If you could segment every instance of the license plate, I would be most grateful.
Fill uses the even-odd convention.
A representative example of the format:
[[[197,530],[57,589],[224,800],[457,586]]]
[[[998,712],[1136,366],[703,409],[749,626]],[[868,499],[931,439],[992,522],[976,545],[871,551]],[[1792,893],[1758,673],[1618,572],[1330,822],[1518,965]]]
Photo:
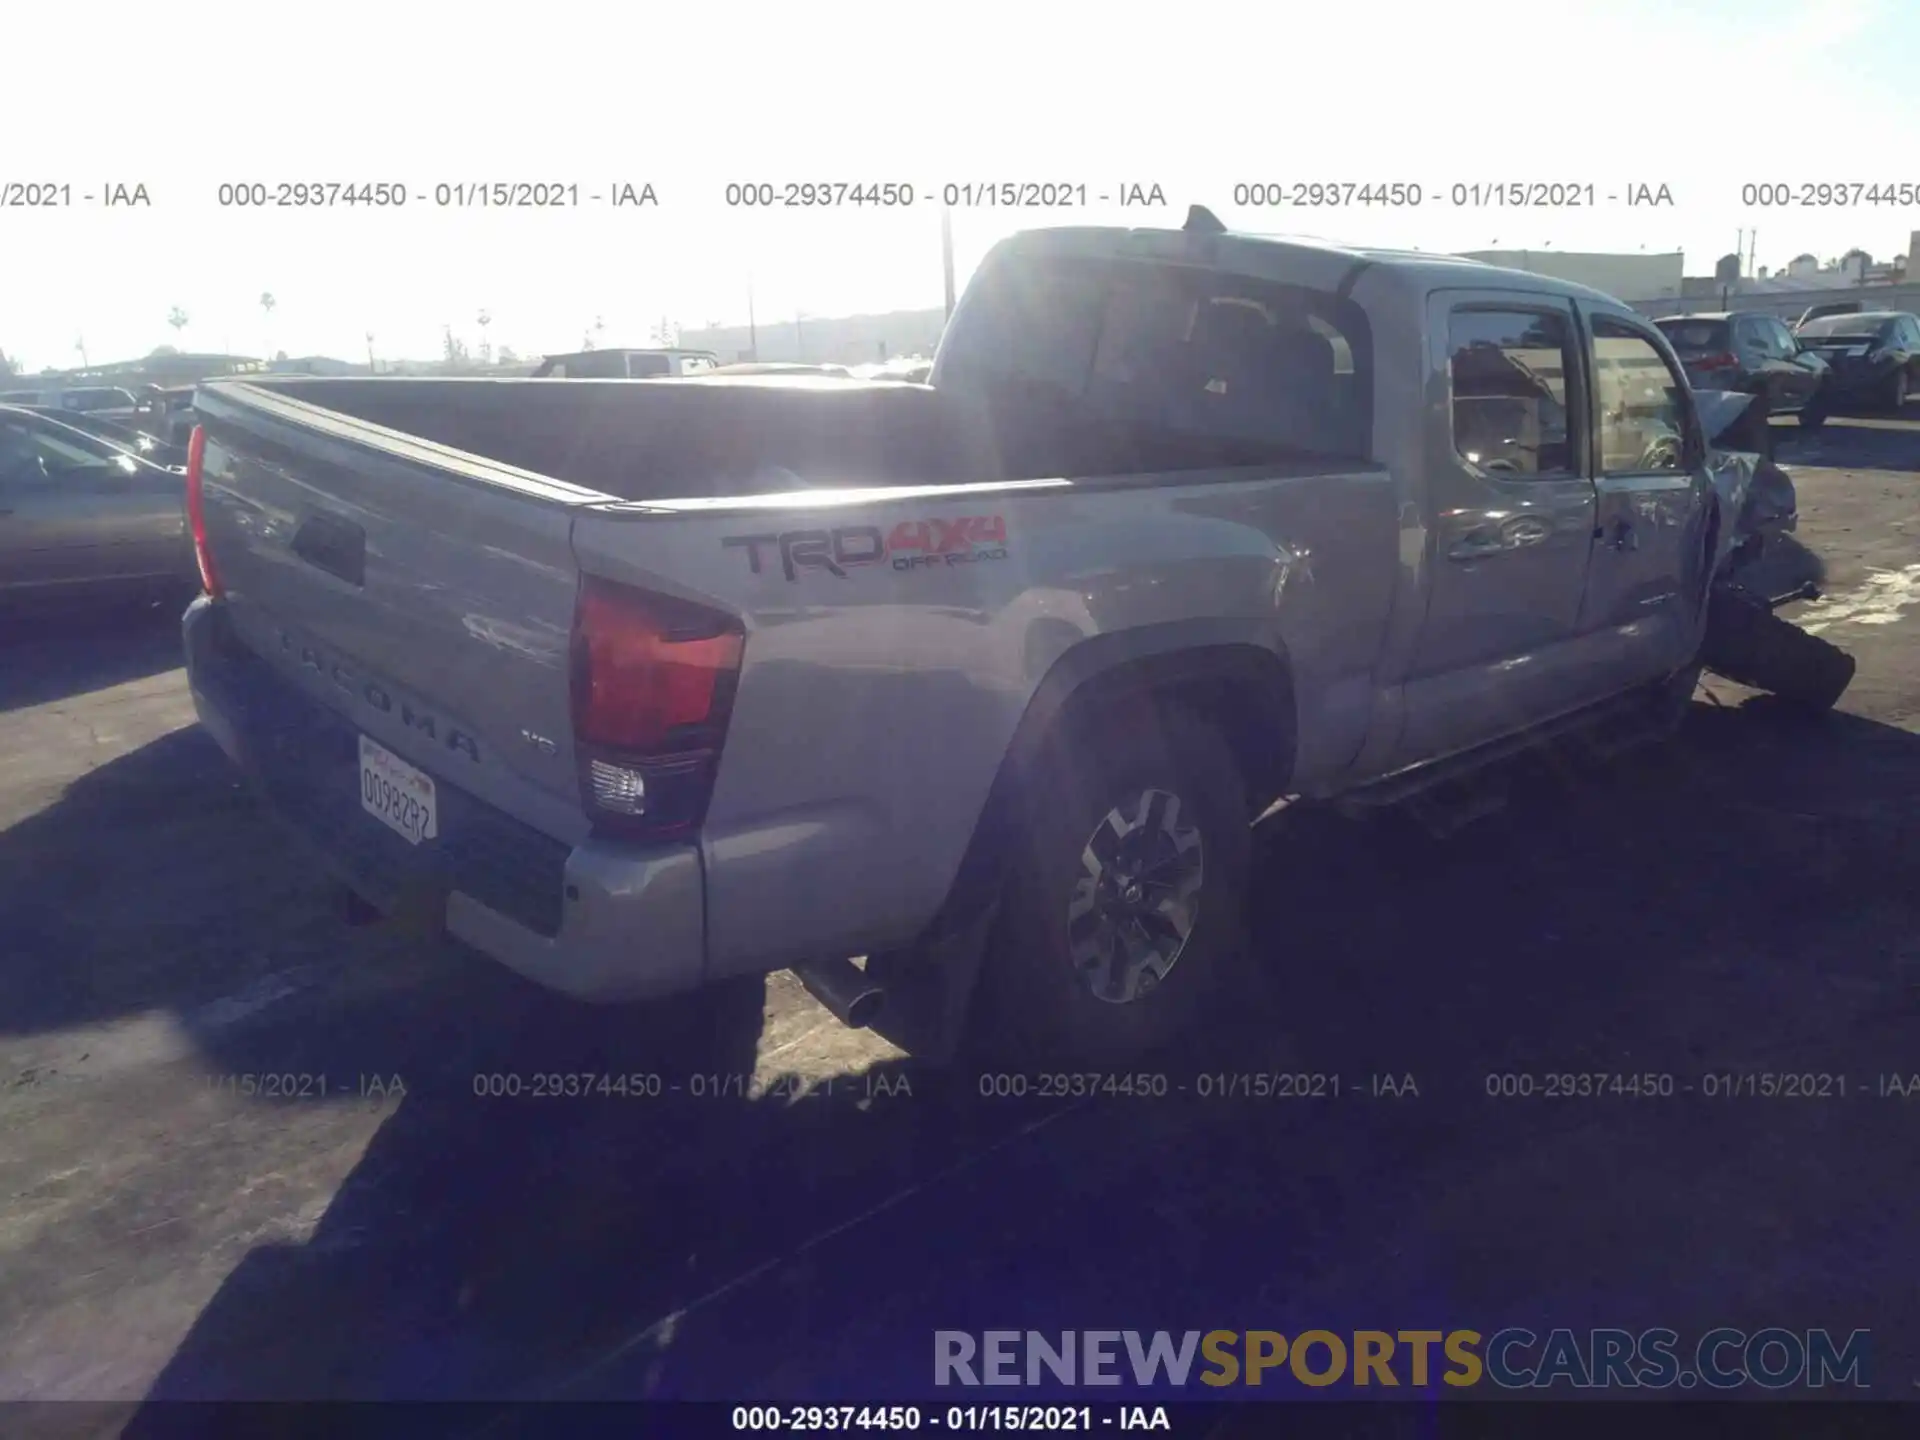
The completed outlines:
[[[437,836],[437,800],[434,779],[362,734],[359,739],[360,779],[362,809],[415,845]]]

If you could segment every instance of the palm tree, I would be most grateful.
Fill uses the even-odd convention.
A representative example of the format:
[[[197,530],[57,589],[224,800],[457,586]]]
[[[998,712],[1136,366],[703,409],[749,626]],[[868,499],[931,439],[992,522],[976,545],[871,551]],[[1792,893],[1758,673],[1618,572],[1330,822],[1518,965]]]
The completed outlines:
[[[490,312],[483,308],[478,314],[477,321],[482,333],[481,358],[483,364],[491,364],[491,352],[490,343],[487,338],[487,328],[491,322]]]
[[[167,323],[174,329],[177,343],[182,337],[182,333],[189,322],[189,315],[180,307],[176,306],[171,309],[167,318]]]
[[[365,339],[367,346],[369,362],[369,374],[377,373],[377,364],[375,359],[374,348],[375,333],[370,331],[365,333]]]
[[[84,337],[76,338],[74,349],[80,354],[83,369],[90,369],[90,362],[85,344]]]
[[[272,292],[263,292],[258,301],[266,321],[266,343],[265,348],[270,354],[272,350],[271,315],[277,303]]]

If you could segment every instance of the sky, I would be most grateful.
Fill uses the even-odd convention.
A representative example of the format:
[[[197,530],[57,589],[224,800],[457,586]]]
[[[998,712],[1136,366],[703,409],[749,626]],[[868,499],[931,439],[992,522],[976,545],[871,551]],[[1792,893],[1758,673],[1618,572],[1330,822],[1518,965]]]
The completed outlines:
[[[1801,252],[1903,254],[1920,209],[1743,207],[1743,185],[1811,181],[1920,183],[1920,4],[1913,0],[1360,0],[1124,7],[972,0],[830,7],[805,3],[452,5],[436,0],[332,0],[325,8],[204,0],[155,24],[151,5],[99,0],[86,6],[24,5],[6,27],[15,54],[87,55],[84,88],[72,65],[10,66],[0,183],[69,185],[68,207],[0,207],[0,349],[33,369],[128,359],[170,342],[186,349],[366,357],[438,355],[445,326],[476,349],[482,337],[526,355],[577,348],[595,322],[600,345],[649,345],[658,326],[781,320],[939,306],[943,188],[1024,180],[1087,187],[1088,205],[1066,210],[955,209],[952,227],[961,282],[997,238],[1037,224],[1171,224],[1202,202],[1234,228],[1439,251],[1536,248],[1686,253],[1688,273],[1706,273],[1752,229],[1757,265],[1779,267]],[[727,184],[810,181],[912,186],[913,206],[757,211],[727,205]],[[1261,181],[1420,185],[1419,206],[1298,210],[1234,206],[1234,187]],[[389,182],[411,197],[399,208],[255,209],[221,204],[221,185]],[[1452,204],[1453,188],[1520,180],[1594,187],[1593,208],[1518,211]],[[512,211],[436,203],[440,185],[538,180],[578,187],[578,206]],[[1131,185],[1160,187],[1164,209],[1101,204]],[[657,205],[615,209],[602,200],[619,185],[652,186]],[[105,208],[97,201],[112,185],[145,186],[149,205]],[[1667,186],[1672,206],[1627,207],[1625,194]]]

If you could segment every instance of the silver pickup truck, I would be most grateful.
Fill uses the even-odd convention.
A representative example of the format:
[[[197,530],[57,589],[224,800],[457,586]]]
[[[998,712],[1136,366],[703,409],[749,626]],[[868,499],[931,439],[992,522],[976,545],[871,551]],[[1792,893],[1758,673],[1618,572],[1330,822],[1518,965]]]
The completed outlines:
[[[363,903],[409,910],[543,985],[591,1000],[636,999],[789,967],[854,1024],[938,970],[949,1010],[977,991],[1009,1034],[1054,1056],[1119,1057],[1166,1040],[1244,977],[1250,822],[1280,799],[1397,802],[1560,727],[1673,717],[1692,691],[1726,516],[1693,394],[1660,331],[1618,302],[1581,286],[1432,255],[1362,251],[1231,234],[1198,208],[1182,230],[1067,228],[1020,234],[995,248],[960,301],[926,386],[750,377],[649,381],[274,380],[210,383],[200,390],[188,499],[207,592],[184,617],[192,691],[203,722],[277,809],[310,835]]]

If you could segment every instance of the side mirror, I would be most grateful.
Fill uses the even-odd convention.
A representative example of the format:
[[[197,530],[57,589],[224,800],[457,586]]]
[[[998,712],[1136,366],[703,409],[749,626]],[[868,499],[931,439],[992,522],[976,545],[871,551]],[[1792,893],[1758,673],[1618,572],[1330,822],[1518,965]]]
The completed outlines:
[[[1708,448],[1740,450],[1758,450],[1762,442],[1770,436],[1767,402],[1764,397],[1729,391],[1705,391],[1695,393],[1695,417],[1702,453]]]

